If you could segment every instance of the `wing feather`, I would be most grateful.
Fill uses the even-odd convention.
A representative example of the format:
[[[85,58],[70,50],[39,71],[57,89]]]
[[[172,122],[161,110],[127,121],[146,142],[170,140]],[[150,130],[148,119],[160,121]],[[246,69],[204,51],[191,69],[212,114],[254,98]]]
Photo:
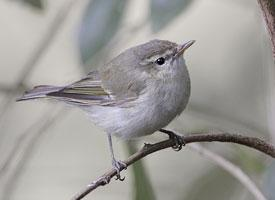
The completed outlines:
[[[71,104],[83,106],[95,105],[108,106],[113,106],[124,103],[125,102],[134,100],[132,99],[134,98],[129,98],[121,100],[117,100],[116,97],[103,87],[100,79],[98,73],[94,72],[93,73],[89,73],[88,76],[74,83],[62,88],[61,90],[50,93],[47,96],[55,97],[56,98],[63,101],[67,102]]]

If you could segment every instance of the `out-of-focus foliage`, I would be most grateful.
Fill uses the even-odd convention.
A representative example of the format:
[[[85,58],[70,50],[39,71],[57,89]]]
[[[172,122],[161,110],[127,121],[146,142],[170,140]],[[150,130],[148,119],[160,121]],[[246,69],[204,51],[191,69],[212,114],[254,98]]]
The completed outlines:
[[[134,191],[133,195],[133,200],[152,200],[156,199],[154,193],[153,188],[150,181],[149,177],[150,177],[146,171],[144,164],[145,163],[141,160],[137,162],[132,166],[133,168],[133,176],[134,182],[133,187]],[[133,143],[127,143],[127,148],[130,156],[131,155],[133,154],[138,150]]]
[[[267,196],[267,199],[270,200],[275,200],[275,161],[273,161],[269,166],[265,172],[264,186],[264,190]]]
[[[193,0],[172,0],[174,1],[168,0],[151,0],[150,11],[151,19],[150,17],[152,30],[155,32],[159,31],[164,28],[175,18],[185,10],[192,1]]]
[[[84,14],[81,24],[79,32],[79,45],[81,60],[85,64],[93,58],[94,54],[101,50],[101,48],[109,42],[117,31],[123,15],[124,7],[125,9],[126,0],[116,0],[108,1],[96,0],[92,0],[88,5]],[[90,71],[90,67],[85,66],[85,71]]]
[[[255,154],[255,151],[251,151],[251,149],[245,149],[241,147],[237,146],[235,148],[236,152],[235,156],[237,165],[241,167],[244,171],[253,173],[254,174],[259,174],[263,173],[266,168],[265,161],[264,163],[263,157],[259,157],[259,154]]]
[[[190,185],[190,189],[188,193],[187,194],[183,194],[184,198],[180,198],[178,199],[194,200],[198,200],[202,199],[207,200],[228,200],[233,199],[232,196],[237,193],[239,189],[243,187],[235,178],[220,168],[216,167],[211,167],[210,169],[206,170],[205,171],[204,175],[201,176]]]
[[[45,6],[43,1],[41,0],[18,0],[21,1],[27,5],[32,6],[32,7],[40,10],[44,9]]]

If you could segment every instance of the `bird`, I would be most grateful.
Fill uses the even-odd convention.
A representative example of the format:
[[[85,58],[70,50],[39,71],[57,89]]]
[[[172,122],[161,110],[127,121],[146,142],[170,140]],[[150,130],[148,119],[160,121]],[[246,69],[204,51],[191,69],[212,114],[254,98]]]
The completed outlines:
[[[115,158],[112,141],[113,136],[128,140],[139,137],[152,134],[158,130],[167,134],[176,141],[175,149],[179,150],[184,143],[181,137],[169,131],[162,129],[166,126],[184,110],[189,100],[191,90],[190,77],[183,57],[184,53],[195,41],[191,40],[182,44],[179,44],[166,40],[155,39],[148,42],[127,49],[105,64],[97,69],[92,71],[80,80],[64,86],[40,85],[24,93],[17,101],[37,99],[52,99],[63,102],[77,107],[88,113],[89,118],[106,132],[111,155],[112,165],[117,172],[117,179],[123,180],[120,175],[120,169],[126,168],[126,164]]]

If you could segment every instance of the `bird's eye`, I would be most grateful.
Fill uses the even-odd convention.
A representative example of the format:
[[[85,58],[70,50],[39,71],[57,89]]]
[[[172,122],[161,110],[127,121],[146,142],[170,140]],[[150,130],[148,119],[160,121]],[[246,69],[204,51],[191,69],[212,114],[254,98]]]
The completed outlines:
[[[161,57],[159,58],[154,62],[159,65],[163,65],[165,62],[165,58]]]

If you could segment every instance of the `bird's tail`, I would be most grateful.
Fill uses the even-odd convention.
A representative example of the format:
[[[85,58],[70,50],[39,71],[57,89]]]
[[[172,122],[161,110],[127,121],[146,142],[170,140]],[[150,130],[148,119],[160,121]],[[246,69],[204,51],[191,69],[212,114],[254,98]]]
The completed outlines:
[[[62,87],[46,85],[39,85],[41,86],[37,86],[30,90],[25,92],[23,96],[17,99],[16,101],[30,100],[32,99],[43,98],[47,97],[47,95],[51,93],[60,91],[60,90],[64,88]]]

